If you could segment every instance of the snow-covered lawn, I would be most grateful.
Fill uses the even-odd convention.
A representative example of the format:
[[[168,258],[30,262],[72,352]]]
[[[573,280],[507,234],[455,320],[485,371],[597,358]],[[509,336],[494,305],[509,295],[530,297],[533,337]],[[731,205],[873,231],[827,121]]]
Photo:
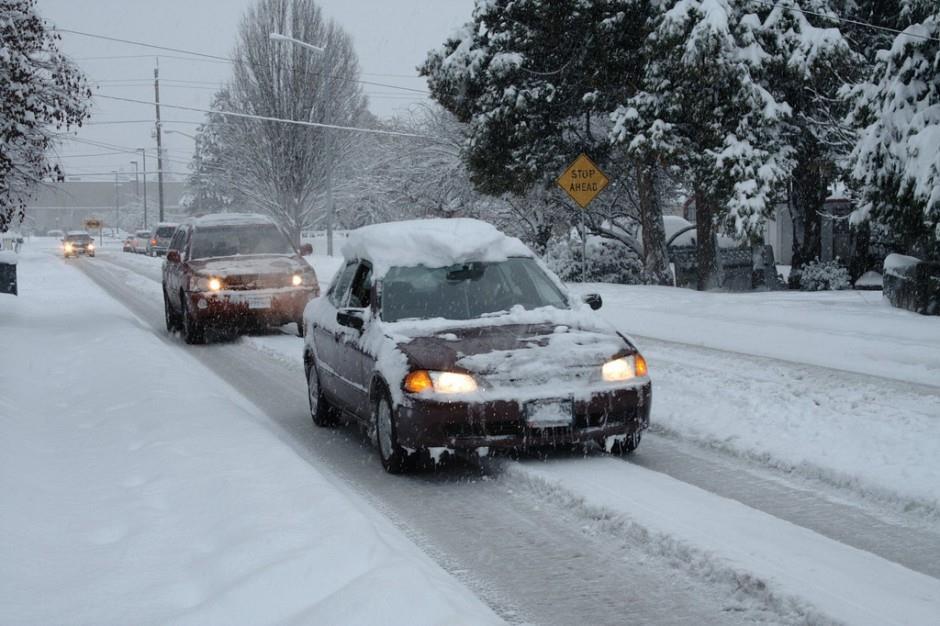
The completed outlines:
[[[489,609],[415,547],[392,524],[330,476],[310,465],[279,440],[260,411],[189,356],[183,346],[168,344],[74,268],[39,245],[29,245],[20,260],[20,297],[0,295],[0,624],[329,623],[489,623],[499,621]]]
[[[940,318],[924,316],[892,308],[878,291],[715,293],[662,287],[587,284],[570,286],[579,293],[599,292],[605,299],[601,314],[621,328],[635,335],[763,356],[940,387]]]

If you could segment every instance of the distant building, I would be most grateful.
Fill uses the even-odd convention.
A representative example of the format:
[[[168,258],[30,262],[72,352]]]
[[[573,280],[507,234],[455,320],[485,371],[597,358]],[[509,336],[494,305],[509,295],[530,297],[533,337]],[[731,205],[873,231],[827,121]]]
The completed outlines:
[[[109,229],[115,227],[127,231],[143,228],[143,204],[144,184],[137,186],[133,180],[116,183],[112,181],[69,181],[45,184],[38,188],[36,195],[27,206],[24,228],[38,234],[43,234],[52,229],[66,230],[82,228],[85,218],[99,218]],[[166,221],[177,220],[186,213],[180,203],[185,191],[185,182],[164,182],[164,212]],[[146,186],[147,200],[147,226],[157,223],[159,214],[158,187],[156,181],[148,181]]]

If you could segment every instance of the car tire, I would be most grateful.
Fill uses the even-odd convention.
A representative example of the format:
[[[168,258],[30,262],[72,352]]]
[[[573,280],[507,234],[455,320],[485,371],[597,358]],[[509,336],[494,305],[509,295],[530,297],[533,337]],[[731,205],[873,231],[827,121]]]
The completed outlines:
[[[642,431],[638,430],[631,433],[629,433],[621,440],[616,440],[613,445],[610,452],[612,455],[623,456],[631,454],[637,449],[640,444],[642,437]]]
[[[182,298],[181,315],[181,326],[185,343],[192,345],[205,342],[205,329],[191,314],[184,298]]]
[[[318,371],[315,364],[311,363],[307,370],[308,399],[312,421],[317,426],[323,428],[335,425],[336,421],[332,409],[329,405],[323,394],[319,379]]]
[[[394,410],[388,392],[381,388],[372,406],[375,431],[381,463],[386,472],[393,474],[399,474],[405,472],[409,467],[410,454],[398,444]]]
[[[181,323],[180,316],[173,310],[165,290],[163,293],[165,313],[165,318],[166,328],[169,333],[173,333],[179,331],[182,325]]]

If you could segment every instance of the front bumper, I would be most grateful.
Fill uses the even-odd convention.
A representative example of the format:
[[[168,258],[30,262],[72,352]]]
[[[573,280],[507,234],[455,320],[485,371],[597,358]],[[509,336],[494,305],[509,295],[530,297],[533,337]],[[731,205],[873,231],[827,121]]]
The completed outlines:
[[[316,295],[312,287],[301,287],[237,291],[203,292],[190,292],[186,294],[189,301],[189,311],[201,323],[211,325],[242,326],[261,324],[277,325],[292,322],[301,323],[304,309],[308,301]]]
[[[524,402],[509,400],[443,402],[410,396],[398,409],[396,425],[399,445],[415,449],[437,447],[464,449],[484,447],[493,448],[519,448],[582,443],[602,440],[606,437],[629,434],[648,428],[651,404],[651,382],[593,393],[588,400],[576,399],[572,401],[573,417],[569,426],[532,427],[527,423]],[[563,402],[569,399],[546,396],[546,400],[556,399]]]

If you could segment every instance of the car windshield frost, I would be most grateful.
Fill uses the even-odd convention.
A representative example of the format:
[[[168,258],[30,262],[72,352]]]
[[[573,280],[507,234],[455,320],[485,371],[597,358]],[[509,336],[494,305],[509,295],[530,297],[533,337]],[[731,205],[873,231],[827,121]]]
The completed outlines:
[[[412,318],[426,319],[439,318],[458,320],[472,319],[508,310],[517,305],[530,309],[548,306],[567,308],[565,296],[540,268],[533,258],[511,258],[500,262],[475,262],[440,268],[412,267],[394,267],[389,270],[383,282],[381,312],[382,319],[389,322]]]
[[[240,255],[279,254],[293,254],[294,250],[286,237],[274,225],[252,225],[224,226],[196,229],[192,236],[190,258],[194,259]]]

